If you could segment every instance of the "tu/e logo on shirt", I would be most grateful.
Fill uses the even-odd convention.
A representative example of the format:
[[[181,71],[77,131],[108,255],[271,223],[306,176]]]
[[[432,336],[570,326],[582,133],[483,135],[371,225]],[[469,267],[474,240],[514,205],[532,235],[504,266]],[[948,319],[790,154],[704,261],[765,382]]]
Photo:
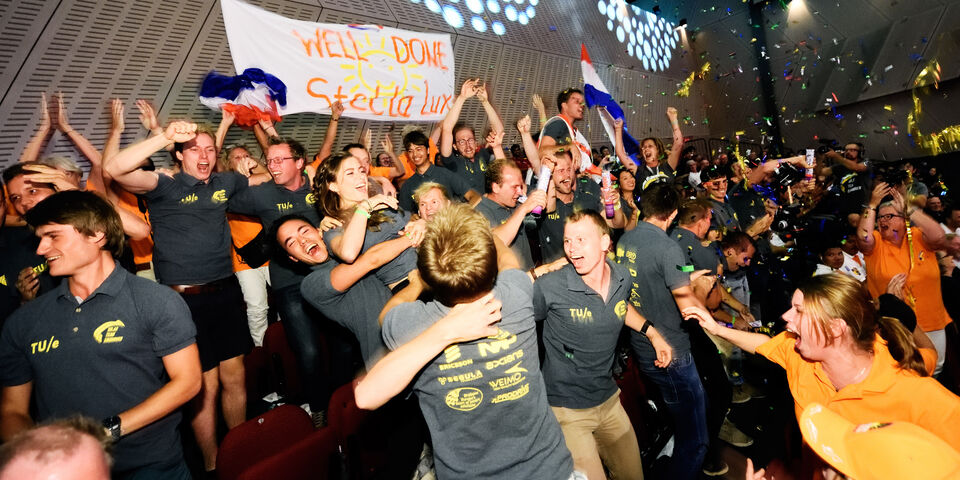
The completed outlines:
[[[221,189],[214,192],[212,196],[211,195],[211,200],[215,203],[220,204],[225,203],[228,199],[225,189]]]
[[[285,211],[290,210],[294,208],[294,206],[292,202],[282,202],[284,203],[280,203],[276,204],[276,206],[281,213]]]
[[[50,338],[31,343],[31,354],[41,353],[48,352],[59,347],[60,341],[53,336],[50,337]]]
[[[569,311],[570,311],[571,319],[576,323],[593,323],[592,312],[587,308],[570,308]]]
[[[118,330],[123,327],[125,327],[124,323],[120,319],[112,321],[106,322],[102,324],[93,331],[93,336],[97,343],[103,344],[108,343],[117,343],[122,341],[123,337],[117,335]]]
[[[0,285],[5,286],[9,285],[7,283],[6,276],[4,275],[0,275]]]
[[[181,205],[186,205],[194,203],[194,202],[198,201],[198,197],[196,193],[191,193],[180,200]]]

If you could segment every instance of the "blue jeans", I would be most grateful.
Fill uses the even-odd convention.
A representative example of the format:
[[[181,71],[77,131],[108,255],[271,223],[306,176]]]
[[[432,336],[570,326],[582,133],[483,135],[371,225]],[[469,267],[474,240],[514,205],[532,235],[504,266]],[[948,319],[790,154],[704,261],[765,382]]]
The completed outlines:
[[[674,424],[674,449],[664,478],[679,480],[698,478],[709,441],[707,432],[705,398],[703,387],[691,353],[688,352],[674,357],[667,369],[656,367],[652,361],[638,360],[638,367],[645,376],[659,387],[664,401],[672,416]]]
[[[305,397],[312,411],[326,410],[333,391],[341,385],[351,381],[355,370],[353,363],[354,351],[352,346],[349,332],[325,318],[302,298],[299,283],[276,290],[277,308],[284,327],[287,339],[300,367]],[[329,358],[325,358],[321,353],[318,342],[322,336],[328,349]],[[325,369],[329,372],[329,376],[324,374]]]

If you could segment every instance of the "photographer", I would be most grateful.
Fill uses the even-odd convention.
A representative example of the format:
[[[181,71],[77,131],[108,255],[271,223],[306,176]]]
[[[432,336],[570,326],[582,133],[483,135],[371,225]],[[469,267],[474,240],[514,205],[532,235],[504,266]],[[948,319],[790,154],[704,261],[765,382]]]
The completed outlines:
[[[856,208],[866,200],[871,176],[868,163],[864,161],[864,144],[854,142],[846,144],[842,154],[822,147],[818,152],[827,166],[824,173],[831,174],[835,177],[840,199],[840,203],[843,215],[852,226],[857,225],[860,219],[860,215]]]

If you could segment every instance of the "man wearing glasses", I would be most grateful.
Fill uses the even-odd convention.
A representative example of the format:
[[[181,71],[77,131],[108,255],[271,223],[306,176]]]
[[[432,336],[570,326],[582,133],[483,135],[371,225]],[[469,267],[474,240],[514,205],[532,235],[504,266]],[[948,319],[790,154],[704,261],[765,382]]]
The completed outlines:
[[[403,137],[404,149],[417,170],[402,185],[398,195],[399,206],[404,210],[410,212],[416,212],[418,207],[414,200],[414,193],[421,184],[429,181],[441,184],[458,200],[464,200],[474,205],[481,200],[480,194],[461,177],[444,168],[434,166],[429,160],[429,140],[421,131],[414,131]]]
[[[473,127],[458,122],[462,108],[468,98],[475,96],[480,100],[489,121],[491,130],[495,132],[503,132],[503,125],[501,119],[489,100],[486,88],[479,79],[467,79],[462,86],[460,95],[456,99],[442,124],[440,142],[440,163],[465,181],[476,192],[483,192],[485,171],[492,159],[491,151],[486,148],[479,149],[477,144]]]
[[[351,341],[340,328],[327,328],[331,325],[302,298],[300,287],[302,281],[311,270],[303,264],[288,262],[282,252],[272,249],[270,265],[270,278],[278,312],[284,323],[286,334],[303,376],[306,399],[310,406],[316,424],[324,424],[326,408],[334,387],[350,380],[352,376],[351,366],[352,362]],[[315,199],[308,176],[304,172],[306,161],[306,149],[298,142],[290,138],[270,137],[265,160],[273,180],[250,188],[231,197],[227,207],[230,212],[259,218],[264,232],[269,232],[277,220],[285,216],[296,215],[306,219],[315,227],[320,224],[320,215],[314,206]],[[322,333],[325,337],[332,360],[331,365],[334,375],[323,375],[323,362],[316,339]]]
[[[860,143],[850,143],[845,146],[842,154],[831,151],[826,152],[825,157],[833,162],[829,171],[834,177],[839,190],[838,194],[841,211],[841,215],[847,219],[851,226],[856,226],[860,219],[860,209],[869,197],[868,182],[871,176],[868,171],[869,165],[864,160],[864,146]]]
[[[226,217],[227,201],[252,185],[270,179],[266,173],[247,177],[235,172],[214,172],[218,155],[213,133],[193,123],[176,121],[155,135],[132,145],[103,161],[103,169],[122,187],[147,201],[154,241],[154,264],[158,282],[176,290],[186,302],[197,330],[197,341],[203,374],[202,392],[194,400],[194,415],[191,424],[204,458],[205,469],[215,469],[217,449],[216,426],[216,398],[222,388],[221,403],[226,424],[232,428],[245,420],[246,408],[245,378],[243,357],[253,346],[247,323],[242,293],[232,265],[230,229]],[[149,156],[171,145],[181,170],[172,177],[141,169]]]

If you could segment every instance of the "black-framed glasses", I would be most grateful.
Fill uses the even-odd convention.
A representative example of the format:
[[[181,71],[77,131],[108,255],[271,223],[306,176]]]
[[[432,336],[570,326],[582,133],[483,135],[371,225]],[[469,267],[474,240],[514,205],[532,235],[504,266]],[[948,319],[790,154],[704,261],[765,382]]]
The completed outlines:
[[[879,220],[888,221],[895,217],[900,217],[901,219],[904,215],[894,214],[886,214],[884,215],[879,215],[878,218]]]

